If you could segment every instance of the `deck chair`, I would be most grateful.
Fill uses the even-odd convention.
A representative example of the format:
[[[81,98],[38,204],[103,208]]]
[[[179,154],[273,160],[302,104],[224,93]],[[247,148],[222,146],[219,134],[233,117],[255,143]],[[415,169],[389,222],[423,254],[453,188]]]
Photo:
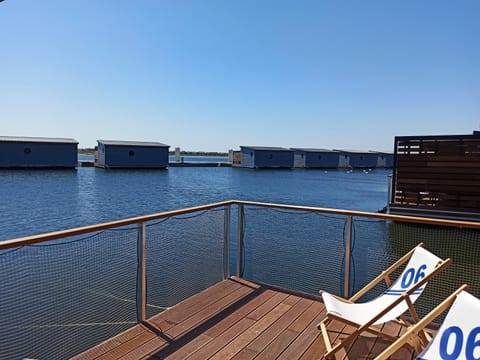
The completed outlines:
[[[478,359],[480,355],[480,345],[477,339],[480,332],[480,299],[477,298],[465,291],[469,286],[463,285],[415,325],[410,328],[399,338],[374,359],[379,360],[386,360],[403,346],[407,344],[414,348],[418,360],[455,359]],[[442,324],[432,339],[425,341],[426,327],[434,321],[439,315],[445,311],[449,306],[450,308]]]
[[[323,321],[316,326],[321,330],[326,349],[325,358],[333,358],[342,349],[349,344],[362,333],[367,332],[393,341],[397,339],[380,331],[378,325],[393,320],[398,321],[407,327],[420,320],[413,305],[416,300],[422,293],[428,281],[451,263],[450,259],[443,260],[425,249],[422,242],[397,261],[349,299],[344,299],[320,290],[327,313]],[[328,331],[328,326],[334,319],[346,325],[354,326],[355,330],[344,338],[331,343]],[[357,301],[381,282],[385,281],[387,288],[385,292],[373,300],[361,303]],[[408,262],[401,274],[393,284],[390,277],[393,272]],[[411,316],[409,321],[405,315],[408,310]]]

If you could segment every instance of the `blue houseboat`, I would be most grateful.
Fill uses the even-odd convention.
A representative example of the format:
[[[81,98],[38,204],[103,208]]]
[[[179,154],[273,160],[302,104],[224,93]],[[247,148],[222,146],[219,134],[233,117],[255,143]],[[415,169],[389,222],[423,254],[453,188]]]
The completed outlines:
[[[376,152],[367,151],[349,150],[340,150],[340,167],[357,168],[376,168],[378,161],[378,156]]]
[[[338,168],[340,163],[340,153],[339,151],[323,149],[299,148],[291,148],[295,151],[294,160],[294,164],[295,168]]]
[[[75,169],[77,165],[78,159],[77,151],[78,143],[75,139],[55,138],[31,137],[20,137],[2,136],[0,139],[0,168],[56,168]]]
[[[168,158],[169,146],[158,142],[143,142],[125,141],[103,140],[97,140],[98,144],[98,153],[95,166],[108,169],[119,168],[158,168],[163,169],[168,166]]]
[[[394,157],[393,153],[382,152],[378,152],[377,155],[377,167],[380,168],[393,168],[394,162]]]
[[[249,146],[240,146],[240,167],[253,168],[292,168],[294,165],[294,150],[280,147],[271,147]]]

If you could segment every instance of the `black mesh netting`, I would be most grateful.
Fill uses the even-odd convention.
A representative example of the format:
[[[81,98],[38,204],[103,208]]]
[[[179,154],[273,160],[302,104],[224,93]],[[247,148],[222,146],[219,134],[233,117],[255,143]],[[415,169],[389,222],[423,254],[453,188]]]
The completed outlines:
[[[137,324],[137,242],[141,230],[136,224],[128,227],[100,232],[91,235],[46,242],[41,244],[0,251],[0,359],[67,359]],[[212,210],[168,218],[147,224],[147,316],[151,316],[210,286],[224,278],[224,209]]]

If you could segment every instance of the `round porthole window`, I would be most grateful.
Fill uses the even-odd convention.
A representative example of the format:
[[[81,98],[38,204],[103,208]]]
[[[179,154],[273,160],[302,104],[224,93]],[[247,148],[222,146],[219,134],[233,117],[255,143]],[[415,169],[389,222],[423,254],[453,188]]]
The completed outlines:
[[[136,153],[132,150],[129,151],[129,156],[133,157],[135,154]]]
[[[24,153],[28,155],[31,154],[32,151],[31,148],[27,147],[24,149]]]

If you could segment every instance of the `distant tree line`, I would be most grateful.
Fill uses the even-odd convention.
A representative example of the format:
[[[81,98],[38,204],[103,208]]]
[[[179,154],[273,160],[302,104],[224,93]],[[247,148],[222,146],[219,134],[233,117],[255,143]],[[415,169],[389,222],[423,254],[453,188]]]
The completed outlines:
[[[78,148],[78,153],[84,155],[94,155],[95,149],[93,148],[80,148],[79,150]]]

